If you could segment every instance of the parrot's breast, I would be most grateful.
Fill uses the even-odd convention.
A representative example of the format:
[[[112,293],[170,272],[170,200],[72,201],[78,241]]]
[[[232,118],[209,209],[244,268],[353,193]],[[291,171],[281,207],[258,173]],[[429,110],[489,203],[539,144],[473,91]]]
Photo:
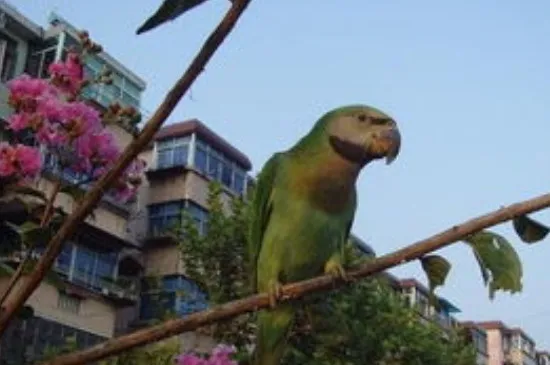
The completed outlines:
[[[273,260],[280,260],[282,281],[286,282],[306,279],[321,273],[327,261],[339,248],[346,236],[349,222],[353,211],[343,211],[339,213],[333,213],[312,205],[310,201],[290,196],[274,201],[269,225],[266,230],[262,247],[262,251],[269,252]]]

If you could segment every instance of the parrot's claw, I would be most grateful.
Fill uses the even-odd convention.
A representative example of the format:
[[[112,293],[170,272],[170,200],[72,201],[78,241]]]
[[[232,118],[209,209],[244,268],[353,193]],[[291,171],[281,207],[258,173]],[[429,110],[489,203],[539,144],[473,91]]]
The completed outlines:
[[[272,281],[269,285],[268,293],[269,299],[269,304],[272,309],[276,306],[277,302],[282,296],[282,286],[280,282],[276,281]]]
[[[340,263],[337,263],[330,261],[325,265],[325,273],[329,274],[330,275],[335,279],[333,280],[342,280],[346,282],[354,281],[352,277],[348,276],[344,268]]]

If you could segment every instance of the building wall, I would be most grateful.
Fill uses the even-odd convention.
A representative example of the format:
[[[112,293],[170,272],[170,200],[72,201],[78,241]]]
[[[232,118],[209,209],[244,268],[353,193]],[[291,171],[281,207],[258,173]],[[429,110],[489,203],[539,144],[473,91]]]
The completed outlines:
[[[488,352],[489,358],[488,365],[502,365],[505,359],[502,344],[502,337],[500,331],[496,329],[490,329],[486,330],[487,336],[487,342]]]
[[[153,248],[146,249],[144,253],[145,261],[145,276],[161,276],[180,273],[183,273],[183,266],[180,249],[174,244],[165,244],[167,245],[158,246],[158,245]]]
[[[105,231],[122,239],[131,239],[127,231],[127,219],[121,215],[117,214],[110,210],[100,206],[98,206],[94,211],[94,215],[87,218],[86,222],[93,226]],[[55,205],[62,208],[69,213],[73,211],[76,205],[72,198],[66,194],[58,194]],[[49,179],[43,178],[38,181],[37,188],[42,191],[48,194],[53,190],[53,184]]]
[[[35,315],[90,332],[97,335],[105,337],[112,337],[115,323],[115,308],[108,302],[98,298],[83,298],[80,304],[80,311],[76,314],[66,311],[58,307],[59,290],[49,283],[43,282],[31,296],[27,302],[35,311]],[[0,292],[4,291],[7,285],[9,278],[0,278]]]

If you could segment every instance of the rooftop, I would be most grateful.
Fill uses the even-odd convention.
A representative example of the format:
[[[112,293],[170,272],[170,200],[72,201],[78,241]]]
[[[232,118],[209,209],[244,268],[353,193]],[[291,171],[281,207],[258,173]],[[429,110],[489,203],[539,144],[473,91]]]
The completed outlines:
[[[476,322],[477,325],[487,330],[500,330],[507,334],[518,334],[527,339],[535,345],[535,341],[520,328],[518,327],[511,328],[506,325],[501,321],[483,321],[481,322]]]
[[[222,137],[220,136],[210,129],[203,123],[197,119],[191,119],[186,121],[176,123],[165,126],[157,132],[155,139],[157,141],[169,138],[185,136],[195,133],[203,140],[207,143],[212,144],[222,152],[226,154],[240,164],[247,171],[251,170],[252,164],[246,155],[234,147]]]

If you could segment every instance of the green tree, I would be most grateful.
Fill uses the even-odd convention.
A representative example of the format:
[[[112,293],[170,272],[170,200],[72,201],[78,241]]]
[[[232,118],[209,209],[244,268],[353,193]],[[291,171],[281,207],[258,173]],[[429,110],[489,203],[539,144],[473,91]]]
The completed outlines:
[[[302,305],[290,341],[290,347],[285,360],[285,364],[381,364],[473,365],[475,361],[475,351],[454,329],[443,330],[434,323],[422,324],[418,313],[412,308],[381,278],[372,278],[330,293],[320,293],[301,300]],[[200,235],[191,217],[184,214],[183,226],[176,232],[182,238],[180,244],[188,276],[207,291],[212,304],[224,303],[250,294],[248,263],[246,255],[246,234],[250,215],[248,200],[236,196],[224,204],[223,189],[218,183],[211,183],[208,196],[209,216],[208,230],[204,236]],[[205,331],[217,341],[236,345],[244,354],[246,346],[253,343],[254,314],[247,314],[233,320],[214,324]],[[347,262],[354,266],[367,258],[350,244],[347,253]]]
[[[200,235],[196,225],[191,216],[184,212],[182,225],[176,235],[182,238],[179,244],[182,253],[186,274],[208,293],[209,303],[214,304],[219,304],[250,295],[248,267],[246,254],[247,226],[249,219],[249,212],[247,200],[240,197],[235,197],[224,199],[223,187],[217,182],[212,182],[209,186],[209,192],[207,201],[209,210],[208,229],[204,235]],[[251,315],[246,314],[228,321],[223,321],[201,329],[201,333],[208,334],[221,343],[233,344],[239,348],[244,348],[250,341],[253,330]]]

